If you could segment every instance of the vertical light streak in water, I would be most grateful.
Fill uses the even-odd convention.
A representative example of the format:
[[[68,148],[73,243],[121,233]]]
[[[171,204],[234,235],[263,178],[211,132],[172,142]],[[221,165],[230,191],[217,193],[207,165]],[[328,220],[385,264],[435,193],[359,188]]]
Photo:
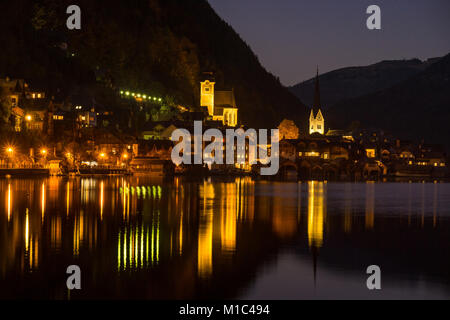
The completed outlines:
[[[368,229],[373,229],[374,225],[374,221],[375,199],[375,185],[373,181],[367,181],[366,186],[366,202],[365,223],[365,228]]]
[[[234,184],[225,184],[226,192],[226,202],[221,204],[221,225],[220,223],[221,245],[223,251],[230,252],[234,252],[236,244],[236,230],[238,215],[238,209],[235,205],[236,192],[239,192],[239,188]]]
[[[154,260],[154,235],[155,231],[154,233],[155,226],[154,221],[154,217],[152,217],[152,225],[151,242],[151,261],[153,266]]]
[[[10,221],[11,215],[11,185],[9,182],[8,186],[7,199],[7,212],[8,222]]]
[[[122,186],[123,194],[123,203],[122,201],[123,209],[123,219],[127,218],[126,217],[126,185],[124,181],[123,182]]]
[[[68,181],[66,185],[66,215],[69,216],[70,200],[70,182]]]
[[[149,257],[149,229],[147,226],[146,237],[146,267],[148,267]]]
[[[118,243],[118,271],[122,270],[121,269],[121,230],[119,230]]]
[[[323,242],[324,232],[324,186],[323,182],[310,181],[308,187],[308,238],[309,246],[318,248],[322,246]]]
[[[44,221],[45,209],[45,183],[42,183],[41,192],[41,214],[42,222]]]
[[[34,247],[33,242],[31,238],[30,245],[30,250],[28,254],[28,257],[29,269],[32,269],[33,267],[33,252],[34,254],[33,245]]]
[[[28,208],[26,208],[26,212],[25,229],[25,249],[26,253],[28,253],[29,247],[29,212]]]
[[[39,263],[39,259],[38,255],[39,251],[38,244],[39,246],[39,238],[37,238],[34,240],[34,244],[33,261],[32,265],[37,268]]]
[[[125,227],[124,238],[124,242],[123,253],[124,257],[123,259],[124,263],[123,264],[125,270],[127,267],[127,227]]]
[[[158,264],[159,260],[159,252],[160,234],[160,213],[158,209],[157,222],[157,226],[156,243],[156,261]]]
[[[179,227],[179,255],[182,255],[183,247],[183,211],[181,211]]]
[[[143,223],[141,224],[140,239],[140,267],[143,268],[143,263],[144,245],[144,239],[143,241],[144,234]]]
[[[134,242],[133,240],[134,248],[134,260],[135,268],[137,268],[138,254],[138,225],[136,225],[135,227]]]
[[[134,244],[133,237],[133,226],[131,226],[131,228],[129,232],[129,251],[130,261],[129,266],[131,270],[133,268],[134,256],[134,252],[133,248]]]
[[[200,194],[203,198],[203,207],[201,211],[200,218],[200,222],[198,234],[198,274],[201,278],[205,278],[209,277],[212,273],[212,258],[213,226],[213,209],[208,206],[207,201],[215,199],[214,188],[211,184],[206,184],[206,180],[202,188]]]
[[[100,215],[101,221],[103,218],[103,213],[104,197],[104,183],[105,182],[101,181],[100,186]]]

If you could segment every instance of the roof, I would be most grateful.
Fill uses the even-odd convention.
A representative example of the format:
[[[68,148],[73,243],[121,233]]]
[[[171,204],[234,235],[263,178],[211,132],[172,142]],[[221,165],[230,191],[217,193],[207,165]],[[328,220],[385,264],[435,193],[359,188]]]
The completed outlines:
[[[215,91],[214,96],[214,104],[216,108],[216,106],[231,107],[236,108],[236,104],[235,100],[234,91],[232,90],[230,91]]]

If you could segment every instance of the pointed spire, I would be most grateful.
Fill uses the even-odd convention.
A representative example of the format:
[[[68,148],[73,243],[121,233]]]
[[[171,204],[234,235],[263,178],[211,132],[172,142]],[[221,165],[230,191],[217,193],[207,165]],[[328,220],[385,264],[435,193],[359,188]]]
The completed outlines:
[[[320,96],[319,79],[319,74],[318,67],[317,65],[317,70],[315,84],[315,95],[314,100],[313,109],[317,110],[318,109],[321,107],[320,102]]]

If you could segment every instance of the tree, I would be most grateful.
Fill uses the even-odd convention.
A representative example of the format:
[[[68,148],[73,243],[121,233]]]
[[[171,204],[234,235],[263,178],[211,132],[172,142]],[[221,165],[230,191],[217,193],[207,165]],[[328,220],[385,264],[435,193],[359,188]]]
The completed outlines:
[[[284,119],[280,124],[278,127],[280,140],[285,139],[298,139],[299,135],[299,129],[292,120]]]
[[[11,114],[11,110],[10,105],[11,105],[9,96],[6,94],[4,89],[0,87],[0,124],[4,125],[5,124],[9,123],[9,119]]]

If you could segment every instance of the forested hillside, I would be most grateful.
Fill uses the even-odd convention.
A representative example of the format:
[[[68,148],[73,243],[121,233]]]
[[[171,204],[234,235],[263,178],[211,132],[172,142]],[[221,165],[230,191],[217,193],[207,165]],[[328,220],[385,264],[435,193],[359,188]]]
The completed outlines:
[[[257,127],[273,127],[286,117],[293,119],[301,125],[306,122],[307,109],[297,98],[281,85],[277,78],[265,70],[249,47],[230,26],[223,21],[204,0],[167,0],[103,1],[81,0],[77,2],[82,12],[81,30],[67,30],[66,25],[66,9],[73,1],[49,0],[18,0],[0,2],[0,25],[2,44],[0,52],[0,76],[25,79],[48,92],[63,99],[79,100],[87,103],[94,102],[112,108],[119,106],[117,91],[124,88],[163,97],[172,103],[195,108],[199,102],[199,82],[204,71],[214,71],[218,87],[234,88],[240,117],[244,124]]]

